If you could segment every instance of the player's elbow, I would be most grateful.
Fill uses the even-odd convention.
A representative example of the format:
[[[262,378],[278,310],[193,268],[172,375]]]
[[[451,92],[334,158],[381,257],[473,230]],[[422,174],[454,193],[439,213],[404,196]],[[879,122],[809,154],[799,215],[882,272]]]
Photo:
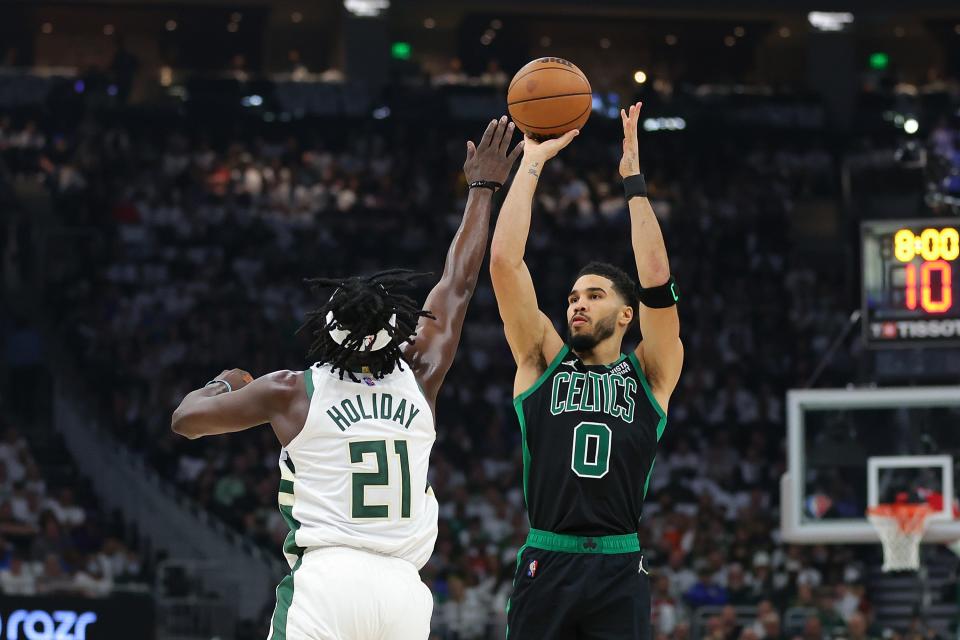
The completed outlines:
[[[181,406],[174,411],[171,420],[171,430],[175,433],[190,439],[194,439],[199,438],[203,434],[198,431],[197,426],[197,419]]]
[[[650,287],[661,286],[669,280],[671,274],[669,262],[665,256],[651,255],[644,260],[639,264],[644,287]]]
[[[514,272],[517,267],[517,261],[502,250],[497,250],[496,247],[491,249],[490,262],[489,266],[491,277],[495,280],[498,278],[504,277]]]

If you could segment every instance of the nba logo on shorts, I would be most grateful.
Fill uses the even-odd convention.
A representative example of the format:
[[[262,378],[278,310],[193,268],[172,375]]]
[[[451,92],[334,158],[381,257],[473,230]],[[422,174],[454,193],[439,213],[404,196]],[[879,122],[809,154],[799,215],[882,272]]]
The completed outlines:
[[[534,560],[529,563],[528,567],[527,572],[528,577],[533,578],[535,577],[538,567],[538,561]]]

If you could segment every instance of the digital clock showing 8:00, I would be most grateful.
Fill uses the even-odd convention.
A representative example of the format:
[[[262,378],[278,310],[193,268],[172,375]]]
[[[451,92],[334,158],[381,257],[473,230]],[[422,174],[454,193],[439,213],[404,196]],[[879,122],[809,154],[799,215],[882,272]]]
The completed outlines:
[[[960,227],[948,219],[867,221],[862,224],[861,231],[864,336],[868,344],[875,346],[890,346],[901,344],[960,343],[960,287],[956,271],[960,261]]]

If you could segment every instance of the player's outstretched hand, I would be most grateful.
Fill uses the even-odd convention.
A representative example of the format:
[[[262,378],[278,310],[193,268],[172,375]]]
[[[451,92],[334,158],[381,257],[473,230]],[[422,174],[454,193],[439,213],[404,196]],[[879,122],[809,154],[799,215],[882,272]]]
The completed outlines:
[[[526,135],[524,142],[524,158],[542,163],[554,157],[561,150],[571,143],[574,138],[579,134],[579,130],[574,129],[557,138],[550,139],[539,142]]]
[[[493,181],[503,184],[507,179],[511,169],[520,155],[524,145],[523,141],[519,142],[513,149],[509,150],[515,127],[513,123],[508,121],[507,116],[503,116],[498,120],[492,120],[488,125],[479,144],[475,145],[472,141],[467,141],[467,153],[463,168],[468,183],[480,180]]]
[[[215,379],[223,380],[230,384],[233,391],[238,390],[253,381],[253,377],[247,371],[240,369],[223,370]]]
[[[638,135],[638,125],[643,102],[639,102],[630,106],[628,111],[621,109],[620,113],[623,126],[623,154],[619,166],[619,170],[622,177],[640,174]]]

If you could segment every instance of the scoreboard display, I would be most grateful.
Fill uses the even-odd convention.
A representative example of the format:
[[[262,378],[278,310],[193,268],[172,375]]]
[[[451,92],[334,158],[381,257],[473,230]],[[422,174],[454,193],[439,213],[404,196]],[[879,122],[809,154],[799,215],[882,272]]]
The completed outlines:
[[[876,347],[889,346],[960,345],[960,225],[948,218],[923,220],[883,220],[863,222],[861,227],[863,324],[866,344]]]

